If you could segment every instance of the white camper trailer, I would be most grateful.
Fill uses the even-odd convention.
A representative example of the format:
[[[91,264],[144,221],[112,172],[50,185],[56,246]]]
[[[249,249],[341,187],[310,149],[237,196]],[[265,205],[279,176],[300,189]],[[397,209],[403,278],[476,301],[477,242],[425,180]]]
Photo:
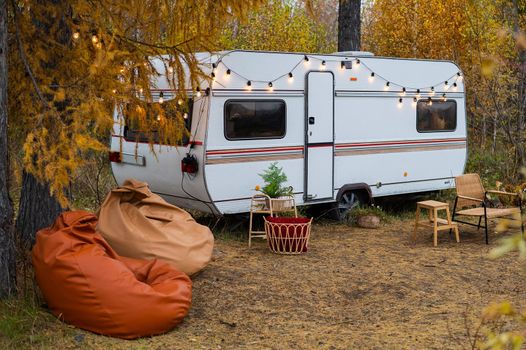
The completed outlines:
[[[458,66],[448,61],[405,59],[378,57],[362,52],[339,53],[330,55],[242,51],[231,51],[213,55],[199,55],[200,60],[213,78],[210,87],[205,80],[198,93],[188,91],[192,101],[187,126],[191,136],[184,145],[176,146],[154,144],[155,155],[147,142],[141,142],[140,133],[126,126],[126,116],[116,113],[114,132],[111,144],[113,173],[120,184],[127,178],[135,178],[149,183],[151,190],[178,206],[222,214],[247,212],[256,185],[262,185],[260,174],[273,162],[278,162],[288,177],[288,185],[292,186],[297,204],[334,203],[339,213],[343,213],[360,201],[368,201],[375,197],[439,190],[454,187],[454,177],[463,173],[466,160],[466,116],[463,77]],[[164,75],[164,64],[154,60],[161,74],[154,85],[154,100],[162,96],[166,105],[172,95]]]

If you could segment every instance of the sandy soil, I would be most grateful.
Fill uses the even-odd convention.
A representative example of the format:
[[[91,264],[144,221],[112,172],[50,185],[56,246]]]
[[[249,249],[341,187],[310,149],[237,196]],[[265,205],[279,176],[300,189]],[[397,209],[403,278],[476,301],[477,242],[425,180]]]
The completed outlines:
[[[193,306],[189,315],[179,327],[168,334],[136,341],[125,341],[94,335],[77,330],[61,345],[73,348],[152,349],[453,349],[467,347],[466,326],[474,327],[482,309],[493,301],[509,300],[518,307],[524,307],[526,281],[520,260],[513,254],[495,261],[487,259],[489,249],[496,246],[497,234],[493,233],[489,247],[484,244],[483,233],[471,228],[461,227],[461,243],[457,244],[446,232],[440,236],[438,248],[432,246],[431,231],[424,228],[419,231],[417,242],[413,244],[410,238],[412,221],[394,221],[381,229],[369,230],[333,224],[314,226],[310,252],[300,256],[284,256],[270,253],[264,241],[257,241],[251,250],[244,241],[217,240],[215,258],[206,270],[194,278]]]

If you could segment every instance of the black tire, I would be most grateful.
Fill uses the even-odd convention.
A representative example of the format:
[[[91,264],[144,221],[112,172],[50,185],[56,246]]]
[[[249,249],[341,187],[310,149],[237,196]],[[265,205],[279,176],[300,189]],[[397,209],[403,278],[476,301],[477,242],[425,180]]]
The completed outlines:
[[[366,197],[362,191],[349,191],[342,193],[339,199],[334,206],[334,213],[333,217],[338,221],[342,222],[346,220],[350,211],[357,207],[365,205],[367,202]]]

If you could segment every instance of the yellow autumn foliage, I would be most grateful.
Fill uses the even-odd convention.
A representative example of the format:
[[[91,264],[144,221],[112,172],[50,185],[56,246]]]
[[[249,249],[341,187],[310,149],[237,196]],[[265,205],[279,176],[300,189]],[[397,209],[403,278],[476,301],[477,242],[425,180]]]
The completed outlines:
[[[251,12],[266,1],[260,0],[206,0],[156,1],[140,0],[120,1],[106,0],[98,2],[75,0],[46,2],[31,0],[9,2],[10,51],[9,56],[9,107],[11,149],[20,154],[25,169],[42,181],[49,183],[50,188],[62,205],[67,203],[64,191],[74,173],[84,162],[86,152],[104,150],[113,126],[114,108],[135,110],[146,109],[146,103],[152,99],[150,79],[158,74],[149,62],[149,57],[168,55],[163,64],[173,67],[174,73],[170,80],[171,87],[176,91],[176,99],[185,98],[184,81],[189,78],[195,88],[205,77],[193,53],[200,51],[212,51],[218,49],[217,41],[225,22],[235,19],[243,20]],[[162,128],[159,137],[163,143],[176,143],[183,135],[183,115],[177,111],[174,118],[160,118],[157,128]],[[138,123],[153,135],[152,121],[145,118],[145,113],[136,113]],[[185,76],[183,66],[190,67],[189,77]],[[140,98],[137,92],[142,89],[146,98]]]

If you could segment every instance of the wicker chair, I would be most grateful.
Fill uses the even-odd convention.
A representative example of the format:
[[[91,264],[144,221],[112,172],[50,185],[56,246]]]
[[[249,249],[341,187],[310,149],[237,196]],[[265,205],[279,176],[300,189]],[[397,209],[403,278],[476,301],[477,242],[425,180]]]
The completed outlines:
[[[522,206],[521,196],[517,193],[513,193],[494,190],[485,191],[480,178],[478,174],[466,174],[455,178],[457,195],[454,204],[452,220],[457,222],[474,226],[481,227],[481,221],[484,217],[485,240],[487,245],[489,243],[488,236],[488,229],[487,220],[491,219],[516,216],[517,214],[521,223],[521,230],[524,235],[524,227],[521,216]],[[517,196],[518,202],[518,207],[500,208],[492,208],[488,207],[486,199],[488,194],[504,195],[509,196]],[[462,221],[454,218],[458,216],[479,217],[478,224]],[[517,220],[515,217],[512,219]]]

